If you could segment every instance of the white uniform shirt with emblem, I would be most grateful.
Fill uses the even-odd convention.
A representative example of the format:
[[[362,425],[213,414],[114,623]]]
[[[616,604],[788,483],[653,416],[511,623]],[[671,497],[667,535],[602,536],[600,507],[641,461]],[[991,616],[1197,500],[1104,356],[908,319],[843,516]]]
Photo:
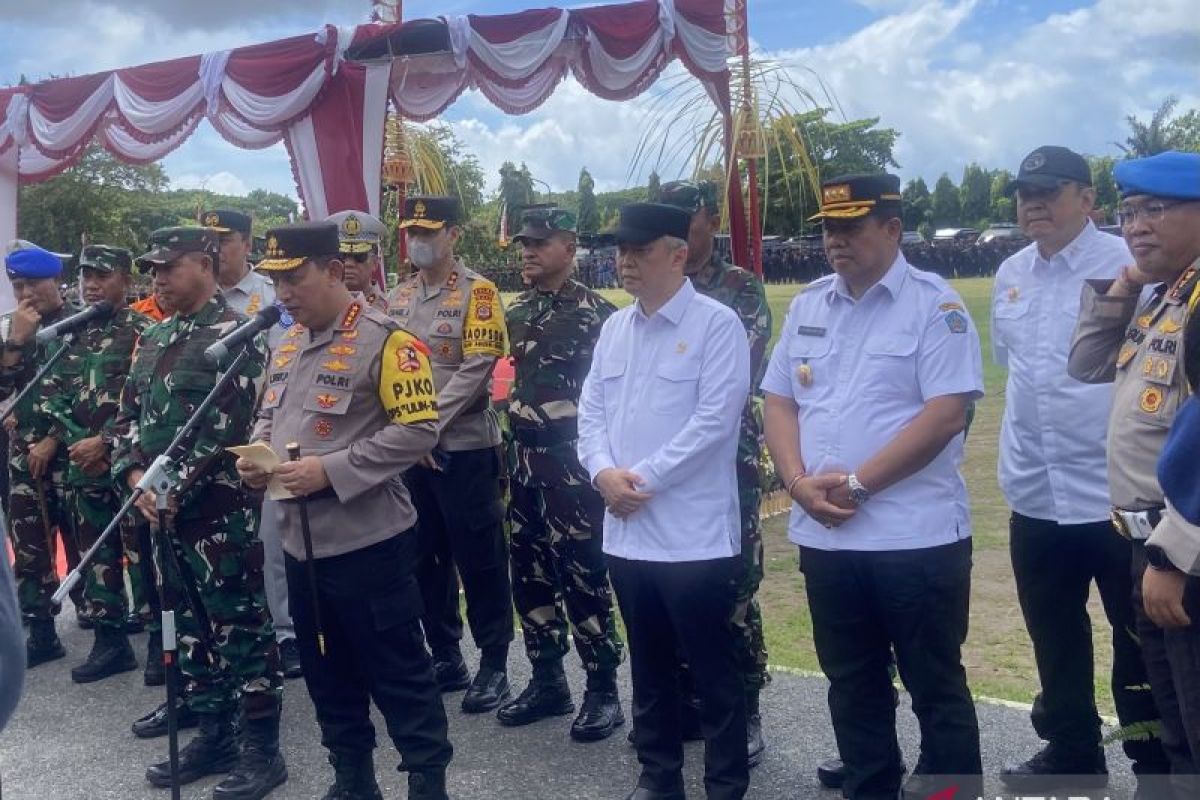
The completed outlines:
[[[697,293],[688,279],[664,306],[647,318],[638,302],[614,313],[603,325],[579,401],[577,450],[581,463],[593,480],[601,470],[616,467],[629,469],[644,479],[644,490],[654,495],[640,510],[623,520],[605,513],[603,552],[620,558],[660,562],[700,561],[732,556],[740,553],[740,524],[735,463],[741,413],[750,390],[750,351],[744,329],[736,314],[720,303]]]
[[[999,484],[1011,509],[1024,516],[1070,525],[1108,520],[1110,504],[1106,472],[1105,440],[1112,399],[1112,385],[1085,384],[1067,375],[1067,363],[1080,308],[1079,299],[1085,279],[1114,279],[1121,267],[1134,261],[1123,239],[1100,231],[1089,221],[1081,233],[1066,247],[1047,261],[1033,243],[1004,261],[996,276],[991,307],[993,356],[997,364],[1008,368],[1004,414],[1001,428],[998,468]]]
[[[797,403],[802,461],[810,474],[834,471],[853,472],[890,442],[921,412],[926,402],[939,396],[966,394],[976,398],[983,396],[982,358],[978,334],[960,296],[941,277],[912,268],[900,254],[881,281],[854,300],[841,277],[834,275],[819,279],[794,298],[761,386],[764,391],[793,399]],[[793,543],[824,550],[880,551],[925,548],[949,544],[971,535],[968,496],[960,470],[964,438],[960,433],[924,469],[872,496],[845,525],[828,530],[793,503],[789,524],[789,538]]]

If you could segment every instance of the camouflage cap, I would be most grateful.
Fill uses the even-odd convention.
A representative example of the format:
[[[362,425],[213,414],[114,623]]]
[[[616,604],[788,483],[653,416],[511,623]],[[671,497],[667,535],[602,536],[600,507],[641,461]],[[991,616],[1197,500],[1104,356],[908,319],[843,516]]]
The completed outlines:
[[[219,251],[219,232],[211,228],[192,226],[175,226],[156,230],[151,234],[149,251],[138,258],[135,263],[143,273],[153,267],[169,264],[186,254],[195,252],[215,256]]]
[[[548,204],[525,207],[521,215],[522,229],[511,238],[518,243],[525,239],[536,240],[544,240],[559,232],[576,234],[577,220],[575,214],[570,210]]]
[[[79,257],[78,264],[81,269],[86,268],[104,272],[131,272],[133,265],[133,255],[128,249],[104,245],[88,245],[83,248]]]
[[[659,202],[675,206],[691,213],[695,213],[703,207],[714,213],[720,209],[718,187],[715,181],[709,180],[692,181],[682,180],[669,182],[660,186]]]

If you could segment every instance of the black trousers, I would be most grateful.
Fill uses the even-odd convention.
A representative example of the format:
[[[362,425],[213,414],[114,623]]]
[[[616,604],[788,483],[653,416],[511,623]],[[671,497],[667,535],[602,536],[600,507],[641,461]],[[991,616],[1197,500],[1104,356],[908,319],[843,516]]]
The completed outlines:
[[[450,762],[453,751],[447,737],[447,721],[419,620],[421,609],[420,593],[412,572],[418,547],[417,536],[411,530],[371,546],[339,556],[317,559],[315,565],[326,654],[318,653],[312,595],[305,563],[285,556],[290,604],[305,682],[316,709],[324,747],[337,754],[369,753],[375,746],[375,731],[370,718],[369,702],[373,699],[384,718],[388,733],[402,756],[402,771],[441,770]]]
[[[1091,584],[1095,580],[1112,634],[1113,663],[1111,685],[1120,725],[1159,719],[1153,696],[1142,688],[1149,681],[1136,636],[1131,573],[1133,553],[1131,542],[1118,534],[1109,521],[1069,526],[1013,513],[1010,517],[1010,551],[1018,596],[1038,667],[1041,691],[1035,698],[1031,718],[1035,730],[1067,763],[1077,758],[1084,766],[1092,761],[1101,742],[1101,724],[1094,697],[1094,658],[1091,620],[1086,608]],[[1159,739],[1144,741],[1127,740],[1122,744],[1137,773],[1165,773],[1169,767]]]
[[[609,573],[627,629],[633,684],[632,711],[638,757],[642,767],[639,786],[659,791],[682,791],[683,746],[679,720],[681,697],[677,676],[679,654],[688,661],[700,702],[700,721],[705,740],[705,784],[708,800],[741,799],[748,787],[745,692],[736,654],[736,643],[730,621],[735,597],[734,580],[741,566],[740,557],[673,563],[629,560],[608,556]]]
[[[1162,745],[1169,759],[1176,794],[1179,799],[1200,797],[1200,578],[1193,576],[1187,578],[1184,595],[1184,607],[1192,622],[1189,626],[1165,630],[1157,626],[1145,613],[1141,592],[1142,574],[1148,568],[1142,542],[1134,544],[1133,570],[1133,596],[1137,630],[1151,688],[1162,722]]]
[[[500,491],[499,456],[494,448],[448,452],[444,471],[434,471],[418,465],[408,470],[404,476],[418,514],[417,532],[420,545],[417,574],[425,607],[423,622],[428,643],[438,661],[457,652],[463,626],[459,610],[458,582],[461,577],[467,605],[467,618],[475,643],[488,661],[489,654],[498,654],[501,663],[490,665],[501,669],[508,645],[515,637],[508,551],[503,525],[504,509]]]
[[[979,776],[982,772],[977,718],[961,660],[961,647],[968,630],[971,557],[971,540],[965,539],[949,545],[911,550],[877,552],[800,549],[800,569],[804,575],[818,660],[830,682],[829,705],[839,751],[847,769],[843,791],[846,798],[894,798],[902,782],[902,761],[895,728],[895,699],[889,671],[893,649],[899,674],[910,695],[921,732],[921,753],[913,773],[927,775]]]

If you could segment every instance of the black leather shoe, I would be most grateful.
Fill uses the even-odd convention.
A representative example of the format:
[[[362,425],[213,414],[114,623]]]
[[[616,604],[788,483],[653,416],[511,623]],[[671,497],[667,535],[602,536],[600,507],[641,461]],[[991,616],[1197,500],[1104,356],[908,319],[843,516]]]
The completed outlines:
[[[328,759],[335,772],[335,781],[321,800],[383,800],[383,796],[376,780],[372,752],[367,750],[365,753],[330,753]]]
[[[287,679],[294,679],[302,677],[302,671],[296,638],[287,638],[279,642],[278,648],[282,665],[283,677]]]
[[[131,612],[124,618],[123,625],[124,632],[128,635],[137,634],[144,631],[146,624],[142,617],[137,613]]]
[[[166,703],[164,702],[152,711],[135,721],[132,725],[132,731],[138,738],[154,738],[168,735],[167,724]],[[187,705],[180,701],[177,707],[177,725],[180,730],[187,728],[195,728],[198,724],[198,717]]]
[[[95,624],[91,617],[79,607],[76,608],[76,621],[79,628],[83,630],[94,630]]]
[[[1064,754],[1052,745],[1048,745],[1026,761],[1005,765],[1000,774],[1001,781],[1005,786],[1018,792],[1051,790],[1059,787],[1075,789],[1095,789],[1107,786],[1108,776],[1104,751],[1099,748],[1087,755]]]
[[[686,800],[686,795],[682,790],[670,792],[661,792],[643,787],[638,786],[624,800]]]
[[[564,677],[562,680],[544,681],[532,680],[518,698],[500,707],[497,713],[497,719],[503,725],[511,727],[523,726],[549,717],[567,715],[573,713],[575,708],[568,685]]]
[[[765,749],[765,743],[762,733],[761,714],[752,714],[747,716],[747,733],[748,767],[753,768],[759,765],[764,757]]]
[[[408,800],[449,800],[445,784],[445,771],[413,771],[408,774],[407,782],[408,786]]]
[[[32,668],[44,663],[65,657],[65,650],[57,635],[53,618],[49,619],[32,619],[29,624],[29,633],[26,645],[27,649],[27,668]]]
[[[165,684],[165,667],[163,663],[163,655],[160,635],[152,632],[148,639],[146,664],[143,673],[143,684],[148,687],[161,686]]]
[[[446,693],[461,691],[471,685],[471,678],[468,668],[460,658],[456,661],[434,661],[434,673],[441,692]]]
[[[198,715],[200,732],[178,754],[180,785],[192,783],[208,775],[227,773],[237,764],[239,751],[230,713]],[[166,788],[171,786],[172,779],[169,760],[152,765],[146,772],[147,780],[156,787]]]
[[[843,786],[845,778],[845,770],[843,762],[840,758],[831,758],[819,763],[817,770],[817,776],[820,783],[823,787],[831,789],[839,789]]]
[[[617,691],[587,690],[581,708],[570,729],[570,737],[577,741],[586,742],[599,741],[607,738],[626,721],[621,708]]]
[[[272,716],[245,720],[242,727],[240,752],[236,763],[225,778],[213,788],[213,800],[262,800],[276,787],[287,781],[288,773],[283,757],[279,749],[279,715],[277,710]]]
[[[465,713],[482,713],[495,710],[509,699],[510,693],[506,672],[481,666],[479,670],[463,698],[461,709]]]

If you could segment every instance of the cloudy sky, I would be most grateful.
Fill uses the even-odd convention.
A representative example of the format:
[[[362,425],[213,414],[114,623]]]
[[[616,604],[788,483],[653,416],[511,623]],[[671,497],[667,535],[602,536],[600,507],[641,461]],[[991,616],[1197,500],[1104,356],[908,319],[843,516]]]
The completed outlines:
[[[1061,143],[1090,154],[1114,154],[1129,113],[1145,118],[1167,95],[1178,95],[1184,108],[1200,107],[1200,20],[1195,0],[941,0],[750,0],[752,37],[759,54],[788,66],[795,80],[815,92],[828,91],[847,118],[874,116],[903,133],[896,152],[903,178],[923,176],[931,183],[944,171],[957,179],[969,161],[1015,169],[1022,155],[1042,143]],[[367,19],[369,0],[157,0],[0,0],[0,84],[55,75],[79,74],[262,41],[316,30],[322,23],[349,24]],[[624,105],[601,101],[569,81],[541,109],[522,117],[506,117],[478,95],[465,95],[444,117],[493,178],[503,160],[526,161],[534,175],[557,189],[573,188],[581,166],[589,168],[601,189],[616,189],[645,176],[629,174],[629,164],[646,124],[649,96]],[[203,124],[198,134],[164,161],[173,185],[239,193],[260,187],[296,195],[282,146],[265,151],[239,151]],[[502,13],[545,4],[539,0],[407,0],[407,18],[465,13]],[[680,166],[661,169],[665,180]]]

